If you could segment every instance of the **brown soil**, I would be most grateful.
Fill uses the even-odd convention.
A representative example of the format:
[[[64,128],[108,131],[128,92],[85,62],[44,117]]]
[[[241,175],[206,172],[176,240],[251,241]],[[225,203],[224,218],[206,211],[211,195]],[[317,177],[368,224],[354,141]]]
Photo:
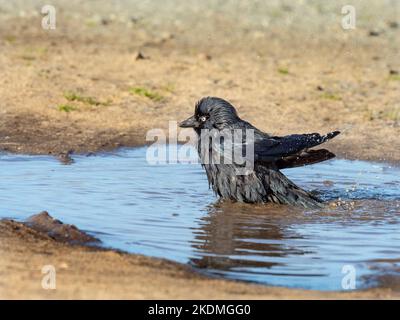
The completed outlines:
[[[150,4],[144,7],[133,1],[131,10],[115,7],[106,2],[94,8],[77,1],[58,1],[58,24],[56,30],[42,30],[37,1],[23,3],[23,18],[11,9],[0,14],[0,97],[0,149],[13,152],[43,154],[64,152],[72,149],[76,152],[107,150],[120,146],[132,146],[145,143],[146,130],[154,128],[167,128],[169,120],[180,121],[193,112],[194,103],[203,96],[214,95],[228,99],[238,107],[240,115],[265,131],[277,134],[340,130],[344,132],[330,144],[330,148],[342,157],[397,161],[400,157],[400,105],[399,57],[400,29],[394,26],[396,8],[386,7],[375,1],[356,1],[358,22],[356,30],[342,30],[341,25],[340,5],[336,4],[281,5],[248,5],[242,8],[229,4],[221,8],[212,1],[198,2],[190,1],[179,8]],[[142,17],[126,16],[130,12],[135,12]],[[142,89],[141,93],[132,93],[133,87]],[[146,59],[136,59],[140,51]],[[79,97],[71,102],[71,92]],[[144,90],[151,95],[142,97]],[[203,14],[208,18],[198,19]]]
[[[393,292],[389,289],[376,289],[345,293],[298,290],[274,287],[270,287],[225,280],[208,278],[193,271],[190,267],[164,260],[83,246],[73,246],[62,242],[58,242],[45,233],[40,232],[28,227],[24,224],[9,220],[2,220],[0,224],[0,295],[0,299],[374,299],[400,299],[399,293]],[[43,289],[42,284],[43,277],[42,268],[48,265],[55,266],[56,276],[56,289]]]

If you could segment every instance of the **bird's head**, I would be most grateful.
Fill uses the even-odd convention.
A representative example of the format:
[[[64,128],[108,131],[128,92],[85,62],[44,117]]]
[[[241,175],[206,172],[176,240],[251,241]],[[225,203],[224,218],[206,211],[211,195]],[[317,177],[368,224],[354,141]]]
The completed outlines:
[[[179,126],[183,128],[194,128],[196,132],[200,132],[201,129],[216,129],[221,130],[225,128],[231,124],[239,120],[239,118],[235,109],[230,103],[220,98],[214,97],[205,97],[198,101],[195,106],[195,110],[194,115],[180,123]]]

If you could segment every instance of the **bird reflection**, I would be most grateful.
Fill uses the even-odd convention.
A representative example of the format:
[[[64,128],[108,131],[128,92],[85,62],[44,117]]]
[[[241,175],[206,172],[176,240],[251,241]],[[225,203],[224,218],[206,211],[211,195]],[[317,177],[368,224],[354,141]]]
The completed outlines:
[[[222,271],[226,271],[241,268],[269,268],[283,264],[283,258],[289,255],[303,255],[305,251],[293,245],[290,239],[298,239],[302,237],[289,227],[296,220],[300,219],[301,215],[296,213],[299,209],[271,204],[258,206],[243,204],[222,202],[209,207],[207,215],[200,219],[198,227],[193,230],[194,238],[192,245],[195,255],[189,262],[197,268],[216,269]]]

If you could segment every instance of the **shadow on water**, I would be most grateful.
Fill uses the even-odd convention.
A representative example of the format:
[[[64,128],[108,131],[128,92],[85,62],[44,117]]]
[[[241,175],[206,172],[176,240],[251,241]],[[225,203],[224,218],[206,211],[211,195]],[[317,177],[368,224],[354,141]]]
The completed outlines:
[[[374,163],[359,161],[335,160],[307,167],[287,170],[286,174],[304,188],[318,192],[322,198],[330,203],[322,210],[302,210],[286,206],[270,205],[250,205],[217,201],[210,190],[204,173],[200,165],[175,164],[150,166],[146,161],[146,147],[87,157],[74,155],[74,163],[67,166],[50,157],[34,156],[0,155],[0,217],[12,217],[21,219],[44,210],[66,223],[74,224],[94,234],[102,240],[104,245],[131,252],[166,258],[191,265],[207,273],[229,278],[282,286],[329,290],[342,290],[343,266],[351,266],[356,272],[356,287],[377,286],[399,288],[400,234],[400,168],[383,163]]]

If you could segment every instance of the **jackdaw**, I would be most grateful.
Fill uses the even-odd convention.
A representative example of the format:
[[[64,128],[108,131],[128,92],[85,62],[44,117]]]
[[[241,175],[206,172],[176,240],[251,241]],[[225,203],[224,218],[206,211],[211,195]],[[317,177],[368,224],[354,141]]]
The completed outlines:
[[[341,132],[335,131],[322,135],[317,133],[305,134],[296,134],[279,137],[264,133],[239,117],[235,108],[228,102],[218,97],[204,97],[195,106],[194,115],[178,125],[181,127],[194,129],[198,137],[197,147],[202,165],[205,169],[209,184],[213,190],[220,198],[249,203],[263,203],[270,202],[312,208],[322,207],[322,201],[315,196],[297,186],[279,170],[308,165],[334,158],[334,154],[325,149],[308,150],[337,136]],[[237,162],[235,156],[230,155],[230,151],[241,156],[245,161]],[[226,135],[226,131],[231,133],[232,138]],[[245,150],[251,150],[250,154],[245,154]],[[251,160],[253,166],[248,166]]]

